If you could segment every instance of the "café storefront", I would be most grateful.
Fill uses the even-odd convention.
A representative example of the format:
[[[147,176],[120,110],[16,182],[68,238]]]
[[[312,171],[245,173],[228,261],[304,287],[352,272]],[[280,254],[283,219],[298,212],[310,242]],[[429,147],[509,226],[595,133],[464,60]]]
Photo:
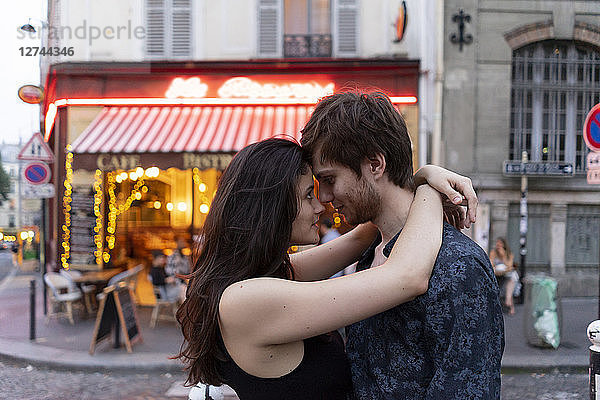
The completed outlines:
[[[45,119],[45,139],[56,154],[53,175],[57,196],[49,204],[49,245],[47,249],[49,269],[66,268],[97,270],[113,266],[127,267],[141,263],[147,264],[150,252],[156,249],[168,251],[182,246],[189,250],[196,241],[211,204],[219,177],[235,153],[248,144],[277,135],[286,135],[299,140],[301,129],[307,120],[318,98],[346,87],[379,88],[385,91],[405,117],[414,144],[413,155],[417,155],[418,87],[418,61],[402,60],[338,60],[334,61],[255,62],[133,63],[65,63],[52,66],[46,86]]]

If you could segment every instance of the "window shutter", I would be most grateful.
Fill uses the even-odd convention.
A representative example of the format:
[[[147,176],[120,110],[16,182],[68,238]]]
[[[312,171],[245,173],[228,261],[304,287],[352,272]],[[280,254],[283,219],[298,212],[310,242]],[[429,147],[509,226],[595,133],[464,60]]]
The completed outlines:
[[[193,39],[192,34],[192,7],[191,0],[172,0],[171,31],[171,49],[173,57],[178,57],[191,58],[192,52],[192,43]]]
[[[277,58],[282,56],[282,5],[281,0],[259,0],[258,19],[258,56],[266,58]]]
[[[146,54],[151,58],[164,58],[166,55],[165,47],[167,27],[166,15],[166,0],[146,0]]]
[[[358,0],[334,0],[333,24],[334,32],[334,52],[336,57],[356,57],[358,54]]]

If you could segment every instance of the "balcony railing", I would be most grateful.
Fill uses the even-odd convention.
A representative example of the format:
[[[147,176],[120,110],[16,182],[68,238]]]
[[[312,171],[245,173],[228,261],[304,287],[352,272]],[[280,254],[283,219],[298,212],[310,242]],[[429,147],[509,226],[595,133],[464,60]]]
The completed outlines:
[[[330,34],[305,34],[301,35],[284,35],[284,57],[289,58],[299,58],[322,57],[331,57],[332,53],[332,39]]]

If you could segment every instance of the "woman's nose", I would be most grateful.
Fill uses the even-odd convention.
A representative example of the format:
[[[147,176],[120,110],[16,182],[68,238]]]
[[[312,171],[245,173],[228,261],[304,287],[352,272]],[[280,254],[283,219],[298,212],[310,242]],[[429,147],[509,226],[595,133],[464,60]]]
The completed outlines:
[[[314,207],[315,213],[320,215],[321,214],[325,211],[325,208],[323,204],[317,199],[315,199],[315,203],[313,207]]]

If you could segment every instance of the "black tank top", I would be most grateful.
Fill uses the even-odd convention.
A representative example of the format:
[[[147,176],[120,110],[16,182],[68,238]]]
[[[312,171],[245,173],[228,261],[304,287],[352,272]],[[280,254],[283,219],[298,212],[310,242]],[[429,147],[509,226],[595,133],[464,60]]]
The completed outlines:
[[[345,400],[351,398],[352,388],[351,376],[349,363],[344,352],[343,340],[337,331],[330,334],[319,336],[304,340],[304,355],[300,364],[291,372],[281,377],[275,378],[262,378],[251,375],[242,370],[230,357],[221,339],[222,348],[228,360],[220,363],[219,370],[226,384],[235,390],[240,400]]]

